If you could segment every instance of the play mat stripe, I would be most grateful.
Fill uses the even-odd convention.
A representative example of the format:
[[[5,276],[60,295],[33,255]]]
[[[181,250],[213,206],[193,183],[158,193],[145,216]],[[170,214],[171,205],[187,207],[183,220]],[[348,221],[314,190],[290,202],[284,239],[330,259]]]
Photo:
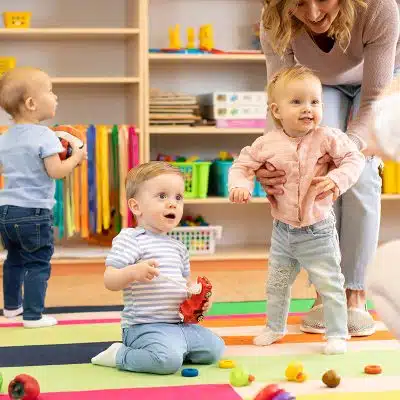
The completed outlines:
[[[121,329],[118,323],[110,324],[96,324],[58,325],[53,327],[36,330],[32,330],[22,329],[18,327],[4,329],[0,329],[0,342],[2,347],[29,345],[81,343],[117,341],[121,341]],[[209,327],[214,331],[225,339],[227,344],[233,345],[238,344],[251,344],[252,338],[262,330],[262,325],[257,325],[243,326],[242,325],[231,327]],[[299,328],[299,324],[288,323],[288,333],[282,341],[283,343],[294,342],[312,342],[323,340],[323,335],[314,335],[302,333]],[[392,339],[392,335],[388,333],[386,328],[381,322],[377,322],[377,332],[368,339],[357,339],[360,340],[379,340]],[[51,336],[46,334],[51,332]]]
[[[143,399],[150,400],[158,400],[162,398],[164,400],[189,399],[194,400],[200,400],[216,398],[223,400],[240,400],[241,398],[230,385],[207,385],[185,386],[170,387],[148,388],[121,389],[113,390],[88,391],[74,392],[41,393],[40,400],[91,400],[95,399],[108,400]],[[8,399],[8,396],[4,396],[0,395],[0,399]]]
[[[296,394],[319,393],[323,387],[321,378],[326,369],[334,369],[342,376],[343,384],[340,389],[358,392],[373,390],[377,391],[381,387],[387,390],[400,390],[398,361],[400,357],[400,350],[378,351],[362,351],[335,356],[327,356],[318,353],[310,354],[299,354],[253,357],[235,357],[236,363],[255,375],[254,389],[266,382],[277,383],[296,390]],[[94,366],[90,364],[79,364],[75,365],[66,365],[2,368],[2,372],[6,383],[19,373],[27,373],[36,377],[41,384],[43,392],[56,392],[90,390],[115,389],[138,387],[172,386],[206,384],[229,384],[229,370],[220,369],[216,366],[190,366],[197,368],[200,373],[198,377],[189,379],[181,377],[179,372],[173,375],[165,376],[156,376],[148,374],[136,374],[119,371],[113,368]],[[309,379],[303,384],[293,384],[284,380],[284,372],[288,364],[295,359],[302,362]],[[373,363],[380,364],[384,370],[381,376],[366,376],[363,371],[365,365]]]

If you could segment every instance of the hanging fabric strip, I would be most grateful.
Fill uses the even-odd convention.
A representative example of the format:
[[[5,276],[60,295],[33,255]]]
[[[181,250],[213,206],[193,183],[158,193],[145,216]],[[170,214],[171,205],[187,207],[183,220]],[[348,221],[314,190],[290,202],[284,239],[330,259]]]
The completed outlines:
[[[112,146],[111,144],[112,152],[112,166],[113,170],[112,177],[112,189],[111,191],[112,207],[114,211],[114,229],[117,234],[121,231],[121,218],[119,202],[119,191],[120,187],[119,174],[119,137],[118,126],[114,125],[112,129],[111,138]]]
[[[128,158],[127,154],[128,150],[127,148],[128,138],[128,131],[126,125],[121,125],[119,129],[119,165],[120,187],[120,194],[119,199],[120,205],[120,209],[122,220],[122,227],[124,228],[128,227],[128,209],[126,195],[126,189],[125,185],[128,165]]]
[[[96,154],[96,145],[95,141],[96,137],[96,133],[94,125],[90,125],[87,131],[87,138],[88,160],[88,196],[89,220],[90,234],[94,234],[96,231],[96,223],[97,219],[96,212]]]
[[[96,163],[95,162],[96,174],[96,214],[97,212],[96,221],[96,233],[98,234],[102,233],[102,193],[101,186],[102,188],[101,182],[103,178],[102,174],[101,161],[102,153],[103,149],[102,148],[101,137],[99,133],[99,129],[96,125],[95,145]]]
[[[102,217],[102,225],[104,230],[108,230],[110,227],[110,217],[111,213],[110,208],[110,196],[109,179],[110,181],[109,172],[109,156],[110,152],[109,145],[109,132],[107,126],[101,125],[98,129],[99,139],[101,143],[101,155],[100,159],[101,179],[100,183],[101,187],[101,195]]]
[[[89,238],[89,211],[88,188],[88,164],[87,160],[84,160],[81,165],[80,170],[81,174],[80,175],[80,214],[81,220],[80,225],[81,229],[80,232],[82,238]],[[82,139],[87,145],[87,136],[86,129],[84,126],[80,126],[82,134]]]

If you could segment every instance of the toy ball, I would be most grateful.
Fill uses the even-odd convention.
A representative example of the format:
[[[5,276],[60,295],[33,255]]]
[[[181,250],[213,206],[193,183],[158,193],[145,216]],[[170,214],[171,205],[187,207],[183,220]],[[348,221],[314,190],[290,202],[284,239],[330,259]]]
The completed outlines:
[[[338,386],[340,384],[341,378],[334,370],[329,370],[325,372],[322,378],[323,383],[328,387],[330,388],[334,388]]]
[[[33,377],[26,374],[22,374],[17,376],[9,383],[8,390],[9,397],[12,399],[29,400],[37,400],[40,393],[40,387],[38,381]]]
[[[71,126],[67,125],[60,125],[53,128],[61,143],[64,149],[64,151],[59,154],[61,160],[68,159],[72,154],[72,148],[71,143],[76,143],[80,149],[85,145],[81,139],[81,135],[80,131]]]

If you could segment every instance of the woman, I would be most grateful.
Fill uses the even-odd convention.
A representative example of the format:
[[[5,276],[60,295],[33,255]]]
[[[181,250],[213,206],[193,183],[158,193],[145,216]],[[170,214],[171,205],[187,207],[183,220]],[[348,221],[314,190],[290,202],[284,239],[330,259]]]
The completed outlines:
[[[365,280],[366,268],[376,250],[379,235],[381,180],[379,175],[380,159],[375,154],[374,146],[365,146],[370,143],[368,121],[372,103],[393,78],[395,69],[400,67],[399,22],[398,3],[394,0],[265,0],[260,33],[262,47],[266,58],[268,80],[281,67],[300,63],[314,70],[324,84],[324,124],[345,130],[368,158],[362,175],[355,186],[338,199],[336,205],[337,227],[341,244],[342,258],[342,271],[344,275],[348,305],[348,322],[349,334],[353,336],[367,336],[375,332],[374,320],[366,310]],[[256,173],[273,204],[275,198],[282,190],[275,186],[286,182],[282,171],[276,171],[270,164]],[[318,295],[314,305],[304,319],[301,328],[304,332],[319,333],[324,331],[322,304]],[[325,156],[319,162],[330,162],[329,157]]]

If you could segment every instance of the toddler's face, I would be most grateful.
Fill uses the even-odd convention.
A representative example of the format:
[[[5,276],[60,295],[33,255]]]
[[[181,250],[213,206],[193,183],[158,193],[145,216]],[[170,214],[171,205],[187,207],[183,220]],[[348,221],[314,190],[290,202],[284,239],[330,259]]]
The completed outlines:
[[[184,181],[182,177],[175,173],[166,173],[150,179],[142,184],[136,197],[130,205],[131,209],[136,216],[139,225],[156,233],[165,233],[169,232],[178,225],[182,217],[184,201],[183,197],[184,189]]]
[[[34,88],[34,92],[32,96],[35,102],[39,120],[45,120],[53,118],[55,114],[57,106],[57,96],[53,93],[51,80],[48,75],[42,72],[37,72],[35,78]]]
[[[310,78],[306,79],[297,79],[280,86],[280,88],[277,88],[276,103],[271,104],[271,110],[277,119],[281,121],[284,130],[289,136],[296,137],[300,137],[305,135],[320,124],[322,117],[322,86],[319,80],[315,78]]]

